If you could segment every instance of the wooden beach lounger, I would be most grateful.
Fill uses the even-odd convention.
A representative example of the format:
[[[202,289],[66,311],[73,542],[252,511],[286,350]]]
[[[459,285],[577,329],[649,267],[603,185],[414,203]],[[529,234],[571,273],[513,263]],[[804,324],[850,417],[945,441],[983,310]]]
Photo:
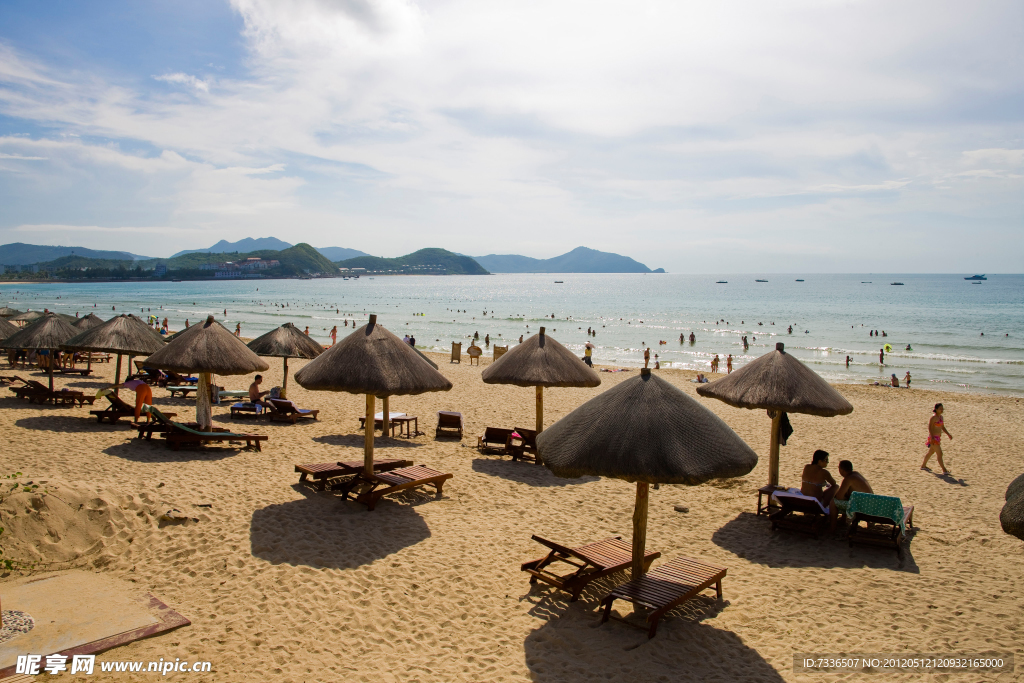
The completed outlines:
[[[269,439],[266,435],[242,434],[223,431],[203,432],[179,423],[171,423],[172,429],[162,434],[171,450],[178,450],[182,444],[194,444],[198,446],[211,442],[245,441],[247,447],[254,447],[256,451],[261,451],[261,442]]]
[[[266,399],[270,407],[269,415],[272,421],[289,422],[294,425],[299,419],[308,419],[317,420],[319,410],[307,409],[298,408],[294,403],[289,400],[275,399]]]
[[[602,602],[604,609],[601,624],[613,617],[632,626],[636,625],[611,614],[612,605],[618,598],[652,610],[646,620],[648,624],[648,638],[654,638],[660,618],[677,606],[714,586],[718,600],[722,600],[722,580],[726,575],[727,569],[707,564],[694,559],[680,557],[660,566],[636,580],[632,580],[615,588]]]
[[[89,367],[82,368],[78,368],[58,367],[55,371],[65,375],[71,375],[71,374],[83,376],[84,377],[90,375],[92,371]]]
[[[784,491],[778,491],[773,495],[782,508],[778,511],[769,515],[772,530],[781,529],[792,530],[817,536],[827,528],[828,518],[828,509],[823,507],[817,499],[801,494]]]
[[[514,430],[510,429],[487,427],[483,436],[478,437],[478,450],[485,451],[498,451],[502,454],[508,454],[508,447],[509,441]]]
[[[524,460],[537,461],[536,455],[537,453],[536,438],[539,432],[532,430],[516,427],[514,435],[508,440],[507,450],[514,460]]]
[[[182,398],[187,398],[189,394],[196,391],[197,387],[194,385],[179,385],[173,386],[169,384],[166,387],[170,393],[172,399],[176,394],[180,393]]]
[[[256,417],[264,415],[267,411],[262,405],[250,402],[238,402],[230,405],[230,416],[233,420],[236,416],[243,415],[250,415]]]
[[[460,440],[463,436],[464,428],[464,420],[461,412],[447,411],[437,411],[438,422],[435,434],[437,437],[452,431],[456,432]]]
[[[309,463],[295,465],[295,471],[300,473],[299,484],[308,484],[318,491],[323,491],[330,487],[329,480],[358,474],[365,464],[361,461]],[[413,465],[412,461],[401,459],[383,459],[374,461],[373,466],[374,472],[383,472]],[[312,477],[311,483],[306,477]]]
[[[383,496],[400,491],[429,484],[435,486],[437,493],[437,498],[441,496],[444,482],[454,476],[449,473],[443,473],[421,465],[401,468],[368,476],[361,472],[339,489],[343,492],[343,497],[347,499],[350,493],[359,485],[366,485],[368,488],[354,498],[358,502],[365,504],[370,511],[374,510],[376,504]]]
[[[103,410],[94,410],[89,412],[96,416],[99,423],[108,421],[112,424],[116,424],[122,418],[134,418],[135,408],[123,400],[115,394],[106,394],[105,398],[110,402],[110,406]],[[167,417],[175,417],[176,413],[162,413]]]
[[[895,549],[902,557],[902,546],[908,532],[913,526],[913,518],[914,506],[903,506],[900,498],[855,492],[850,497],[848,512],[851,518],[851,525],[848,532],[848,541],[851,548],[854,544],[873,545]],[[865,522],[865,527],[860,527],[860,522]]]
[[[521,564],[521,570],[531,574],[530,584],[535,584],[538,579],[567,592],[571,594],[571,601],[576,601],[584,588],[592,581],[629,568],[632,561],[632,547],[618,536],[595,542],[575,548],[568,548],[533,534],[532,539],[552,550],[542,558]],[[557,575],[545,569],[554,562],[561,562],[578,568],[574,573],[567,575]],[[645,552],[645,569],[649,567],[652,561],[662,555],[659,551]]]

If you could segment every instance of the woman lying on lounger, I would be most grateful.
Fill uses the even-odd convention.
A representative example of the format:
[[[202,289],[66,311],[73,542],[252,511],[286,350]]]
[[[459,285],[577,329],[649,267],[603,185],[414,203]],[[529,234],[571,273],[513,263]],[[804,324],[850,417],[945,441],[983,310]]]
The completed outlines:
[[[820,449],[813,452],[812,462],[804,467],[802,475],[801,493],[818,499],[824,507],[828,508],[838,489],[835,480],[826,468],[829,460],[829,453]]]

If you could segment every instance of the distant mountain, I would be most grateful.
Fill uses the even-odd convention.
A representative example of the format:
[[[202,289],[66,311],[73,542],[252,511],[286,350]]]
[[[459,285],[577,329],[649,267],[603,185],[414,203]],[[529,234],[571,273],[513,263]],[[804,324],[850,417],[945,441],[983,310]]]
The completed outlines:
[[[323,247],[316,250],[331,261],[335,262],[362,256],[370,256],[365,252],[353,249],[338,247]]]
[[[473,257],[479,264],[491,272],[500,273],[636,273],[665,272],[661,269],[653,270],[629,257],[595,250],[581,246],[563,255],[547,259],[539,259],[518,255],[490,255]]]
[[[235,242],[229,242],[221,240],[210,248],[180,251],[170,258],[174,258],[191,253],[231,253],[235,252],[246,253],[257,251],[266,251],[270,250],[277,251],[288,249],[294,245],[273,237],[255,238],[248,237]]]
[[[13,243],[0,246],[0,264],[7,265],[25,265],[52,261],[59,258],[72,255],[89,258],[112,260],[125,260],[129,261],[152,258],[121,251],[94,250],[82,247],[72,246],[53,246],[35,245],[20,243]]]
[[[335,263],[338,267],[351,269],[360,268],[368,272],[384,274],[434,274],[457,275],[485,275],[490,273],[471,257],[460,255],[440,248],[426,248],[404,256],[395,258],[388,258],[369,256],[363,256],[345,260]]]
[[[289,275],[302,276],[306,274],[319,273],[333,276],[337,274],[337,268],[314,248],[307,244],[301,243],[282,250],[271,250],[265,249],[231,255],[230,261],[242,261],[251,256],[267,260],[275,259],[281,262],[278,270],[267,271],[267,275]],[[160,261],[166,264],[169,271],[198,270],[200,266],[225,261],[222,252],[192,252]],[[150,264],[143,264],[144,268]]]

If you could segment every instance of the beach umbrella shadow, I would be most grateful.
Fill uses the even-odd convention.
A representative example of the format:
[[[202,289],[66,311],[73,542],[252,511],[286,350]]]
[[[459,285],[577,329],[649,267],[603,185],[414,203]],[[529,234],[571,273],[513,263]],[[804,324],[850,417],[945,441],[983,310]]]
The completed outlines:
[[[768,519],[749,512],[743,512],[713,533],[712,541],[720,547],[747,561],[771,567],[869,568],[916,573],[921,572],[913,557],[911,547],[914,531],[909,532],[910,538],[904,542],[902,560],[893,549],[857,545],[851,548],[846,540],[826,536],[816,539],[808,535],[784,531],[772,531]]]
[[[105,430],[103,425],[99,424],[96,419],[86,413],[87,417],[71,416],[38,416],[19,419],[15,422],[16,426],[37,431],[60,432],[109,432],[109,424]]]
[[[334,435],[324,435],[313,437],[312,440],[322,444],[334,446],[344,446],[356,448],[363,450],[366,438],[361,434],[336,434]],[[380,450],[384,450],[388,448],[421,448],[424,444],[416,442],[410,439],[388,438],[383,439],[379,436],[375,443],[375,447]]]
[[[192,448],[184,447],[177,451],[171,449],[158,436],[149,441],[133,438],[126,442],[105,448],[102,452],[115,457],[142,463],[174,463],[198,461],[214,461],[236,456],[244,452],[245,448],[244,442],[241,446],[227,445],[216,447],[205,446],[201,448]]]
[[[412,506],[387,499],[381,501],[374,514],[368,514],[365,507],[352,501],[344,501],[328,493],[315,493],[297,485],[294,489],[304,497],[285,503],[270,505],[254,512],[250,524],[251,555],[273,564],[303,565],[318,568],[349,569],[365,565],[386,557],[429,538],[431,534],[425,521]],[[381,524],[381,514],[386,517],[386,524]]]
[[[739,635],[700,622],[714,613],[700,601],[689,601],[695,603],[686,609],[669,613],[673,618],[666,618],[656,640],[648,640],[644,629],[629,633],[622,629],[599,624],[599,614],[577,603],[551,604],[541,607],[551,613],[551,618],[527,636],[524,645],[526,662],[535,683],[590,683],[598,676],[607,680],[669,680],[675,682],[718,680],[781,683],[784,679],[756,650],[744,644]]]
[[[472,469],[476,472],[526,484],[537,487],[562,487],[578,485],[598,481],[600,477],[592,476],[583,476],[573,479],[568,479],[557,477],[549,470],[545,468],[540,468],[520,462],[483,458],[475,458],[472,463]]]

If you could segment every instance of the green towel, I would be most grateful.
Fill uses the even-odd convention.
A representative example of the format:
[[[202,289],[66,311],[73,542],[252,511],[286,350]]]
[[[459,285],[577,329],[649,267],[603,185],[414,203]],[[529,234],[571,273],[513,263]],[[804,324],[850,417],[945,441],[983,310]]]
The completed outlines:
[[[904,522],[904,511],[900,498],[859,492],[853,492],[850,497],[848,513],[851,518],[858,512],[873,516],[886,518],[891,520],[900,527],[905,535],[906,529]]]

